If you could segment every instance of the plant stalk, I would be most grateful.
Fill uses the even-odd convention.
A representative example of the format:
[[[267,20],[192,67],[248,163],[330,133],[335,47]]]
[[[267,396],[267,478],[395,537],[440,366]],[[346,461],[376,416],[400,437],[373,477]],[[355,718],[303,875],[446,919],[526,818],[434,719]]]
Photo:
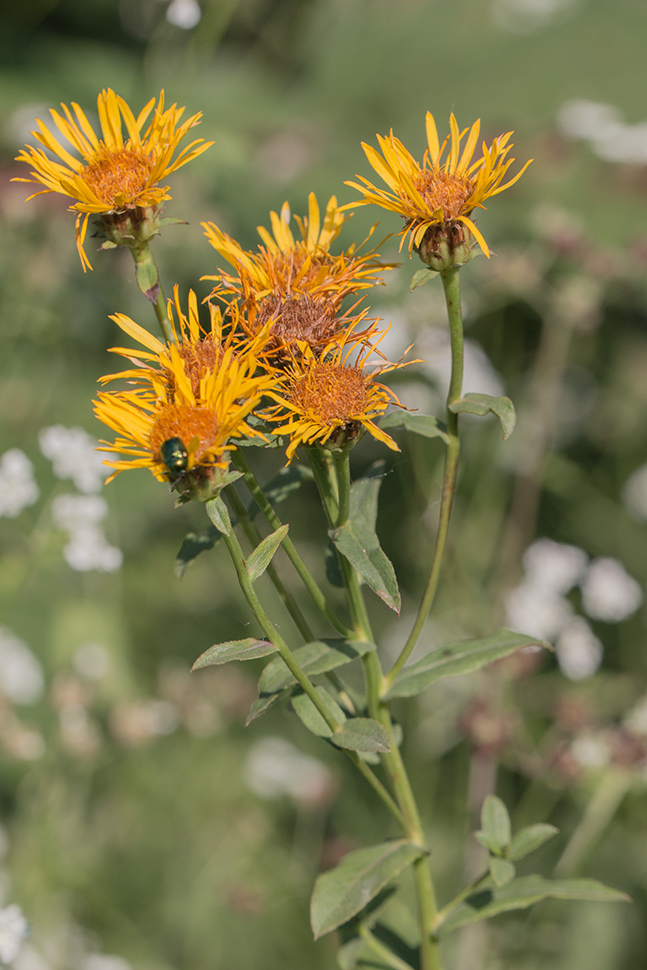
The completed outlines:
[[[463,370],[463,327],[460,294],[459,267],[453,267],[440,273],[443,284],[448,312],[452,358],[451,378],[447,399],[447,432],[449,440],[447,447],[437,535],[430,573],[417,616],[409,636],[397,660],[385,678],[385,691],[390,686],[409,658],[418,640],[433,604],[438,586],[446,547],[456,482],[460,447],[458,428],[458,416],[450,410],[449,405],[460,399],[462,392]]]

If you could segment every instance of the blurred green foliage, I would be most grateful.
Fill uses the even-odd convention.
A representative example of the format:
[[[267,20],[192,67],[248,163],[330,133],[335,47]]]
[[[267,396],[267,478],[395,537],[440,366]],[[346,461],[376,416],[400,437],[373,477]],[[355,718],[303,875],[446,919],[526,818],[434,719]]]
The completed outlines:
[[[91,112],[99,89],[111,85],[137,109],[164,86],[168,98],[205,115],[199,134],[216,142],[207,154],[175,175],[168,213],[191,223],[166,230],[156,249],[164,280],[206,296],[217,262],[198,225],[211,219],[251,248],[256,228],[288,198],[294,212],[305,212],[308,191],[352,199],[343,181],[368,170],[359,143],[392,129],[415,153],[422,150],[424,112],[430,108],[443,128],[452,109],[463,125],[481,116],[486,137],[514,127],[517,158],[536,157],[526,177],[479,218],[496,257],[463,270],[469,339],[481,345],[521,412],[519,428],[504,446],[494,422],[465,421],[463,468],[450,558],[430,637],[487,632],[502,615],[502,591],[519,581],[519,556],[536,535],[579,546],[590,556],[616,557],[645,588],[647,525],[630,516],[621,496],[627,480],[647,459],[646,164],[611,164],[556,129],[557,109],[573,97],[615,105],[629,125],[644,120],[643,68],[647,10],[642,0],[554,4],[553,17],[524,27],[501,0],[202,0],[200,23],[186,31],[168,22],[166,2],[151,0],[24,0],[0,12],[0,301],[3,333],[0,452],[19,447],[34,461],[41,501],[17,517],[0,520],[2,623],[29,644],[45,669],[46,695],[28,707],[0,704],[0,819],[8,834],[5,901],[19,901],[33,926],[31,960],[17,970],[121,970],[88,964],[88,954],[117,954],[137,970],[334,967],[332,940],[310,941],[306,902],[314,876],[347,848],[382,838],[387,823],[333,753],[280,711],[242,729],[255,689],[248,667],[187,674],[193,660],[213,642],[251,634],[239,590],[218,549],[200,556],[179,583],[172,561],[187,530],[205,527],[200,508],[173,509],[172,496],[144,473],[121,476],[107,488],[109,540],[124,551],[124,567],[112,574],[74,572],[62,559],[63,535],[52,526],[51,499],[68,490],[38,450],[38,431],[49,424],[78,425],[101,437],[89,404],[99,376],[114,369],[112,311],[125,312],[150,325],[125,252],[94,255],[94,273],[83,275],[63,199],[46,195],[27,204],[14,156],[46,107],[76,101]],[[483,798],[496,778],[516,825],[549,820],[563,833],[536,855],[548,874],[585,817],[594,831],[578,869],[633,894],[634,907],[544,903],[531,915],[504,917],[447,957],[447,967],[476,970],[635,970],[647,960],[645,742],[622,719],[646,690],[645,607],[621,624],[591,621],[605,649],[601,671],[576,683],[563,677],[553,659],[529,657],[524,665],[430,690],[408,722],[414,781],[432,833],[435,868],[447,894],[460,888],[462,860]],[[380,504],[380,527],[403,589],[407,617],[424,582],[441,461],[441,444],[402,434],[403,454],[389,457]],[[247,786],[242,768],[254,743],[268,732],[290,739],[326,766],[327,785],[310,794],[264,801]],[[433,283],[409,295],[406,264],[372,302],[400,331],[398,353],[413,339],[424,358],[444,325]],[[285,504],[293,535],[311,559],[324,532],[313,496],[304,488]],[[423,411],[437,401],[433,372],[420,368],[402,372],[397,393]],[[548,415],[534,479],[524,485],[524,450],[541,415]],[[611,751],[611,767],[579,764],[571,752],[582,738]],[[101,678],[84,672],[78,649],[94,643],[106,649],[110,663]],[[341,241],[363,238],[376,215],[361,208]],[[368,441],[355,457],[357,474],[383,454]],[[280,454],[255,457],[265,481],[281,466]],[[390,639],[391,619],[377,601],[370,606]],[[549,342],[544,372],[536,373],[537,352]],[[514,487],[521,511],[506,527]],[[391,239],[382,254],[406,262]]]

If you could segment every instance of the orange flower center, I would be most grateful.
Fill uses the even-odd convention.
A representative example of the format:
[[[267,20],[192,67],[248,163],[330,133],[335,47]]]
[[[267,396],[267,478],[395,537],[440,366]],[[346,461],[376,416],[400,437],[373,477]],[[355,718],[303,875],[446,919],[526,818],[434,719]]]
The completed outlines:
[[[298,340],[305,341],[312,347],[325,345],[338,329],[335,325],[335,306],[331,301],[314,299],[307,295],[296,297],[282,297],[273,295],[261,300],[255,324],[259,330],[271,320],[271,332],[277,345],[290,347]]]
[[[305,374],[295,380],[290,393],[290,400],[302,414],[312,413],[322,425],[330,425],[339,422],[345,423],[365,414],[368,402],[368,389],[370,378],[365,378],[358,368],[329,363],[315,362]]]
[[[103,146],[94,153],[88,163],[79,171],[79,175],[101,202],[105,203],[108,208],[117,208],[133,203],[145,188],[154,164],[154,160],[139,149],[128,147],[116,150],[109,149]]]
[[[438,209],[442,210],[444,222],[457,219],[461,215],[468,215],[472,208],[466,205],[473,191],[473,182],[467,176],[448,173],[442,170],[424,169],[414,180],[415,186],[432,212]]]
[[[199,439],[198,447],[195,451],[195,458],[197,462],[215,442],[218,435],[219,424],[216,412],[205,408],[187,407],[171,404],[164,408],[160,413],[154,423],[150,433],[150,445],[154,456],[158,461],[162,461],[160,448],[165,442],[172,438],[179,438],[186,449],[195,438]]]

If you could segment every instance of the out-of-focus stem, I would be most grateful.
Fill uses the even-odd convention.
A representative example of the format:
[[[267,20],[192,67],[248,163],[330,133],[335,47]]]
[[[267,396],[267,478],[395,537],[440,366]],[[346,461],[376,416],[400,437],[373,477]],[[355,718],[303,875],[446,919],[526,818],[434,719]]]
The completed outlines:
[[[581,822],[573,834],[556,866],[555,873],[560,876],[569,876],[576,872],[589,851],[597,841],[612,819],[631,786],[632,776],[630,771],[620,768],[605,770],[602,775],[598,786],[588,804]]]

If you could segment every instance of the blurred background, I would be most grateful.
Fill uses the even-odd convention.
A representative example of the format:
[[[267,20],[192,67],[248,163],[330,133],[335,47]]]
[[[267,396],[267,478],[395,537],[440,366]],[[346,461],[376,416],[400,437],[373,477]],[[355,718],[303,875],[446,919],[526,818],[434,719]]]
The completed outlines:
[[[206,154],[174,175],[167,213],[190,224],[167,229],[155,248],[165,284],[207,296],[218,263],[198,224],[211,219],[251,249],[259,225],[288,198],[293,212],[306,213],[308,192],[353,200],[344,180],[371,173],[359,144],[391,129],[421,158],[427,109],[444,131],[452,110],[462,127],[481,117],[486,139],[514,128],[515,157],[536,159],[522,180],[478,217],[495,257],[475,260],[462,273],[467,331],[466,390],[510,394],[520,412],[517,430],[506,444],[493,420],[465,419],[463,464],[444,583],[421,649],[508,625],[556,643],[556,654],[528,654],[480,675],[444,681],[406,712],[407,754],[431,838],[442,901],[482,864],[473,838],[483,797],[495,789],[510,806],[514,826],[548,820],[561,834],[528,860],[529,869],[595,877],[632,894],[633,906],[545,902],[529,913],[506,915],[449,945],[447,970],[635,970],[647,962],[647,665],[644,594],[647,572],[647,112],[644,79],[647,6],[640,0],[197,0],[22,0],[0,13],[0,544],[0,958],[21,970],[242,970],[335,967],[334,940],[311,941],[306,904],[315,874],[350,849],[382,839],[390,824],[335,752],[305,733],[289,711],[273,711],[244,728],[258,673],[249,663],[188,674],[194,659],[214,642],[255,634],[227,562],[218,547],[197,557],[180,581],[173,565],[185,533],[205,529],[202,508],[173,509],[173,497],[145,471],[123,475],[105,488],[91,403],[99,376],[116,368],[106,348],[124,341],[107,315],[123,311],[153,329],[154,317],[134,283],[129,253],[88,251],[95,271],[84,275],[74,245],[74,222],[61,196],[24,201],[30,187],[10,180],[28,172],[12,160],[50,106],[77,101],[92,120],[99,89],[111,86],[137,110],[158,93],[205,116],[198,135],[216,142]],[[378,525],[404,591],[402,624],[376,599],[369,605],[393,652],[414,614],[433,542],[442,459],[441,443],[396,432],[403,453],[392,454],[365,440],[354,454],[355,474],[386,458]],[[374,310],[393,324],[388,350],[397,357],[412,341],[424,364],[400,373],[396,389],[408,406],[440,415],[449,359],[440,286],[407,290],[414,269],[391,238],[380,252],[404,264],[368,297]],[[283,507],[293,535],[318,570],[317,504],[306,486]],[[362,240],[377,216],[363,207],[344,229],[339,246]],[[281,466],[280,454],[252,454],[261,481]],[[30,938],[12,949],[16,910],[18,904],[30,923]],[[397,218],[383,214],[377,238],[400,229]]]

